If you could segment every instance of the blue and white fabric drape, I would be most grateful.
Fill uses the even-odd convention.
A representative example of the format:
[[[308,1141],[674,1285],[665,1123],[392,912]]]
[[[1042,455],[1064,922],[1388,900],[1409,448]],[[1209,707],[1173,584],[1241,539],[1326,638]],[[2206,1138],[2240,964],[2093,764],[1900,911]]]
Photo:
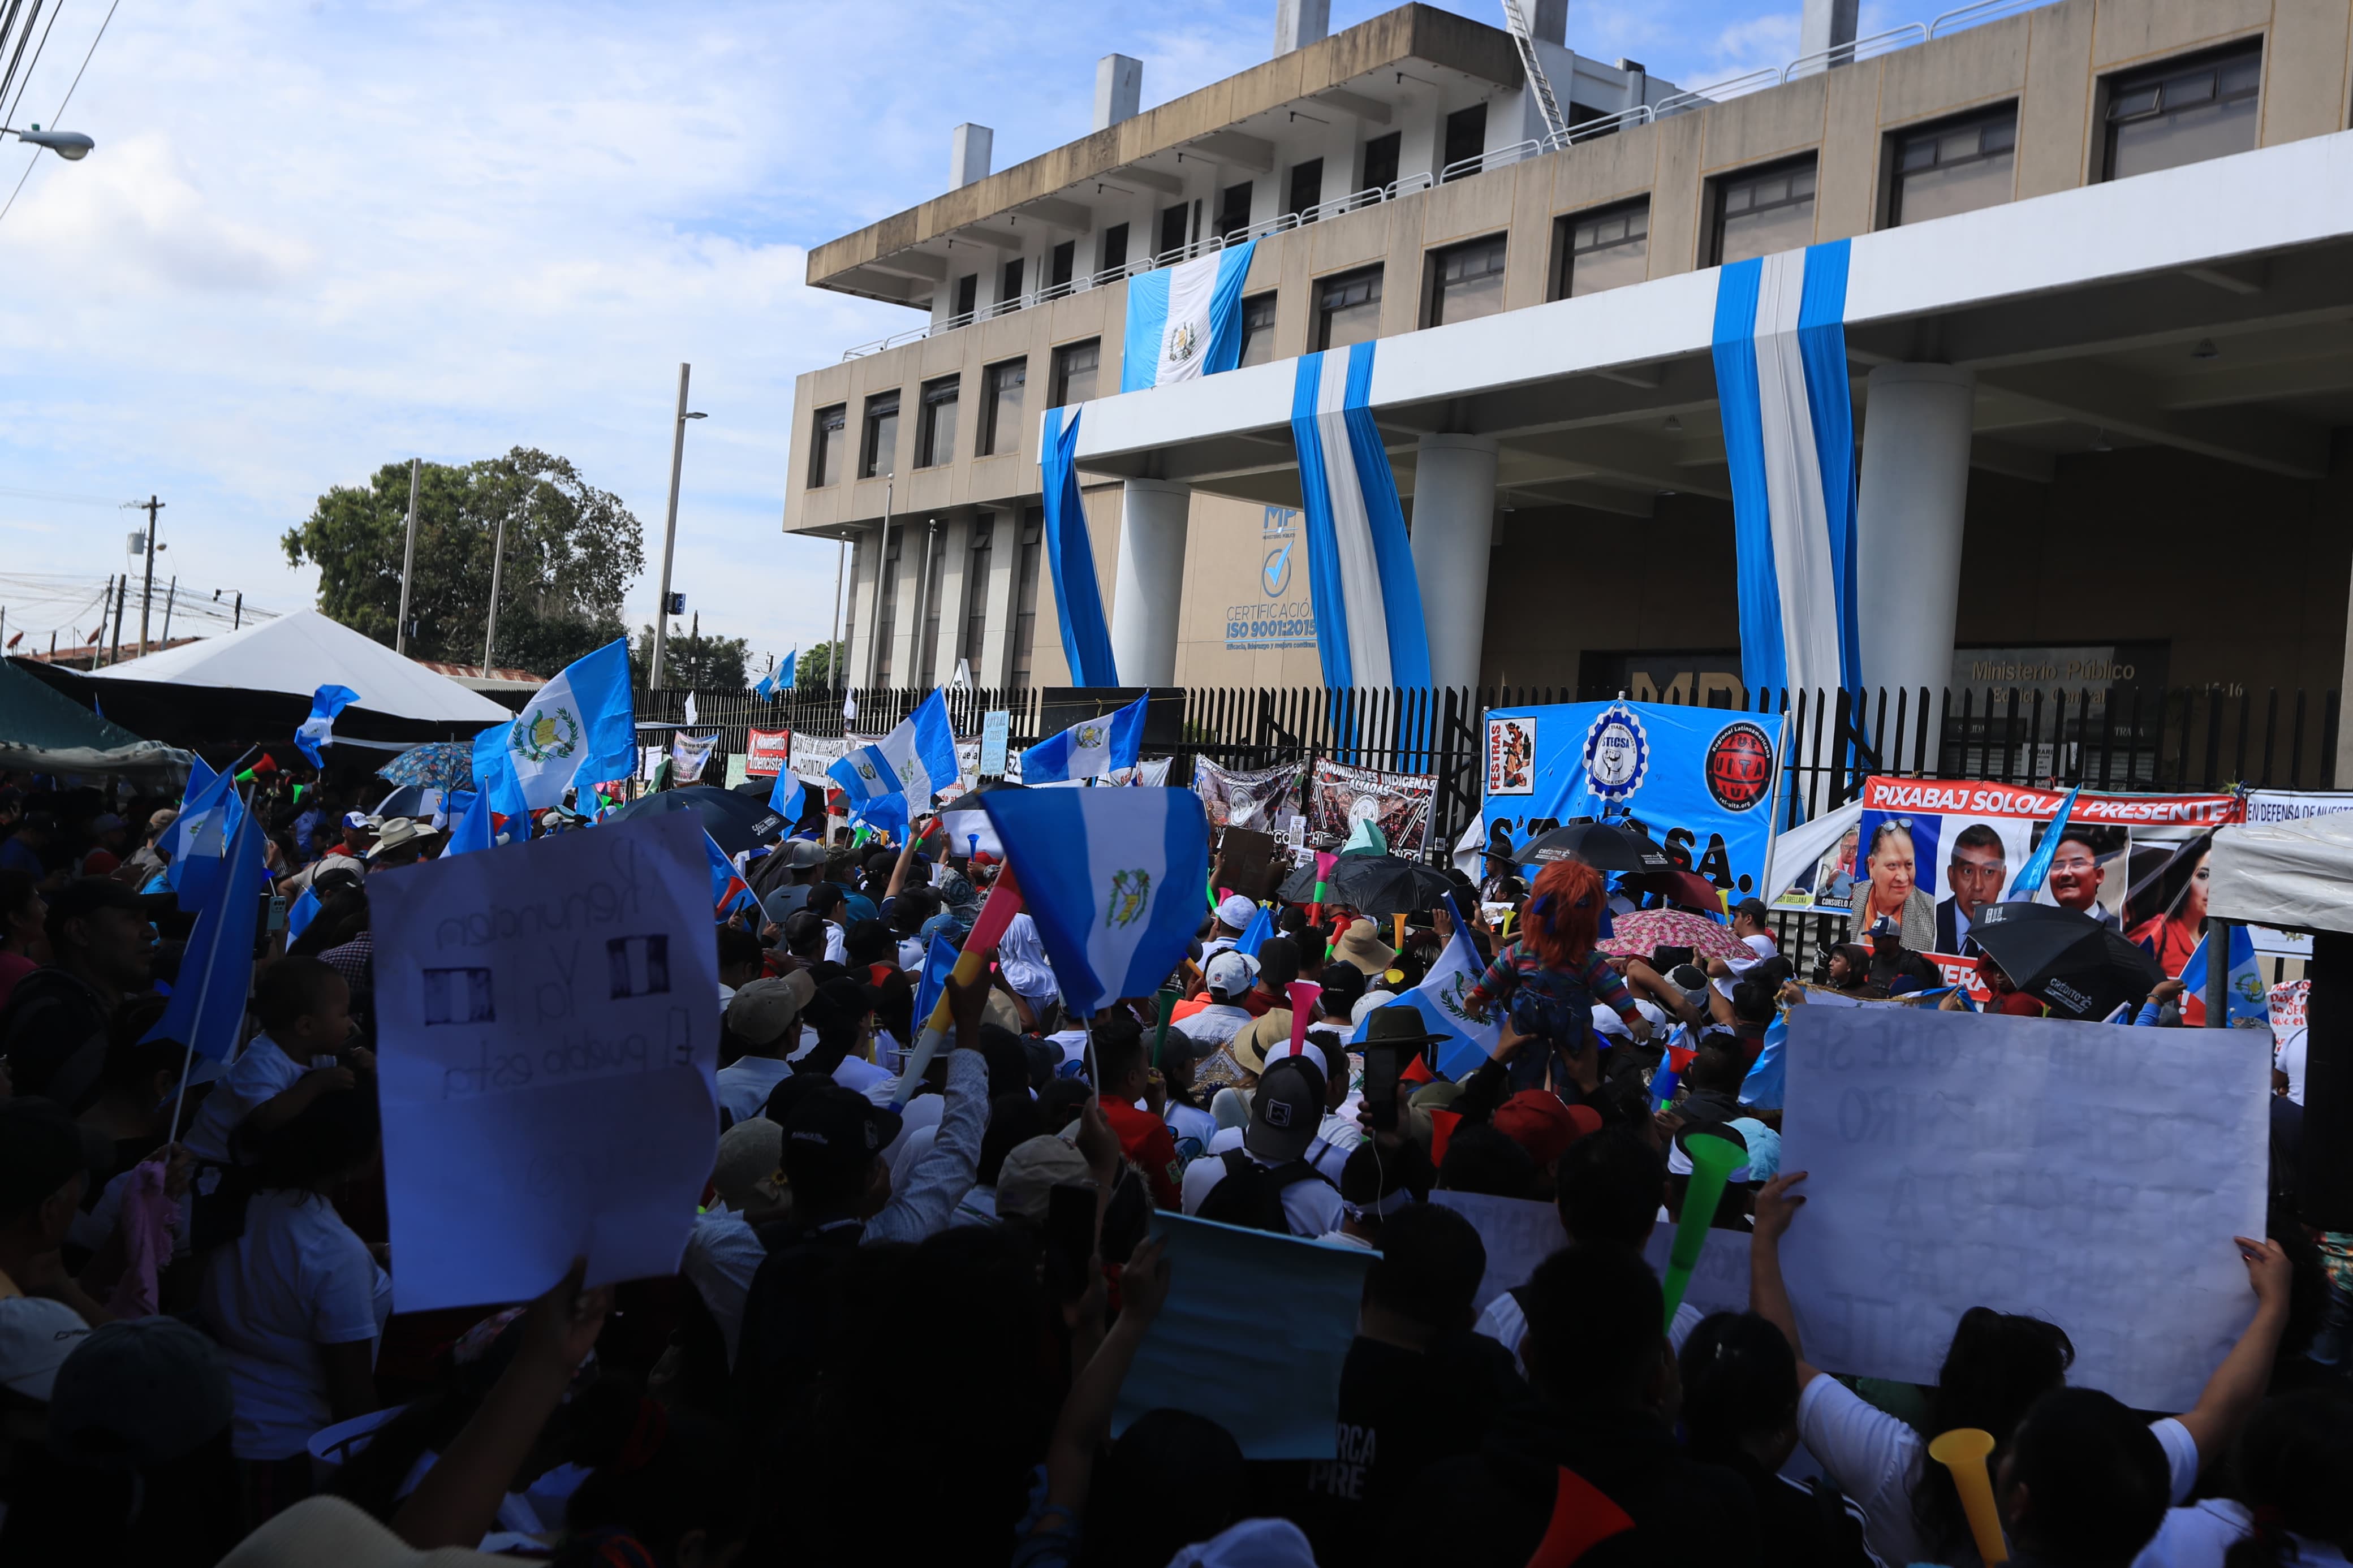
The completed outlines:
[[[1119,685],[1075,468],[1075,454],[1082,405],[1048,410],[1040,435],[1044,510],[1043,529],[1049,572],[1071,682],[1078,687],[1112,687]]]
[[[1843,331],[1849,242],[1841,240],[1725,266],[1720,273],[1712,348],[1735,504],[1739,621],[1744,679],[1752,694],[1769,689],[1827,689],[1855,685],[1858,645],[1855,565],[1853,422]]]
[[[1129,279],[1120,391],[1133,392],[1232,369],[1238,363],[1241,343],[1241,294],[1256,243],[1250,240],[1183,263],[1138,275]]]
[[[1303,356],[1298,362],[1292,421],[1300,469],[1318,647],[1325,686],[1429,686],[1431,679],[1426,625],[1394,477],[1368,403],[1377,343],[1369,342]]]

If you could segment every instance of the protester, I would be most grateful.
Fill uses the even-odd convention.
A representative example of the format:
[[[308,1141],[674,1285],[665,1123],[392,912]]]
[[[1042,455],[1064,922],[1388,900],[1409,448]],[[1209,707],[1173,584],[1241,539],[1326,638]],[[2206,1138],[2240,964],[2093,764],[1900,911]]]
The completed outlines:
[[[1311,1238],[1338,1227],[1345,1212],[1338,1190],[1304,1158],[1323,1121],[1326,1089],[1323,1073],[1304,1058],[1283,1057],[1267,1064],[1257,1083],[1240,1147],[1194,1162],[1185,1172],[1182,1186],[1183,1211],[1204,1218]]]
[[[289,956],[268,967],[257,985],[254,1006],[264,1030],[246,1045],[228,1072],[219,1080],[187,1130],[186,1144],[196,1159],[216,1164],[252,1163],[251,1142],[270,1134],[330,1093],[353,1089],[356,1072],[373,1070],[373,1053],[352,1043],[351,990],[339,973],[321,959]]]
[[[21,869],[0,870],[0,1016],[5,1016],[5,1006],[18,982],[39,968],[50,952],[44,927],[48,908],[41,894],[37,878]]]
[[[727,1004],[723,1019],[723,1059],[733,1047],[733,1059],[716,1074],[719,1106],[738,1123],[757,1115],[776,1086],[792,1074],[791,1058],[799,1048],[802,1031],[801,1014],[817,994],[818,986],[806,970],[777,978],[754,979],[737,990]]]

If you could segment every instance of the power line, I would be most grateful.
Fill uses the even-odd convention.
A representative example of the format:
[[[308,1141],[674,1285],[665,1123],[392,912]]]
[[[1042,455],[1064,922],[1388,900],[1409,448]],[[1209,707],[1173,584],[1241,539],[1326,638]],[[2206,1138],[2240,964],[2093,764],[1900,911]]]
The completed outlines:
[[[16,95],[9,104],[5,117],[0,119],[0,123],[13,122],[39,59],[46,49],[46,44],[63,8],[63,0],[58,0],[58,4],[52,10],[48,22],[34,52],[33,58],[26,64],[22,79],[17,82]]]
[[[60,122],[66,108],[84,74],[99,43],[102,38],[121,1],[112,0],[108,12],[89,49],[82,63],[60,104],[59,109],[52,118],[51,124],[53,128]],[[5,219],[7,212],[13,208],[14,202],[21,192],[41,152],[37,147],[5,204],[0,204],[0,219]]]

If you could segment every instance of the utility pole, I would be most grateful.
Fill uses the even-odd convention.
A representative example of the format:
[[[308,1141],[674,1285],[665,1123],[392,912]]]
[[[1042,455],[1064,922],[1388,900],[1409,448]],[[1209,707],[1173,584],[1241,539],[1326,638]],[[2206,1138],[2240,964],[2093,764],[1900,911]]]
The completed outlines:
[[[842,606],[842,582],[848,542],[846,537],[838,542],[837,572],[834,594],[832,632],[828,649],[828,684],[835,689],[842,685],[840,644]]]
[[[649,688],[659,689],[663,685],[669,616],[670,612],[676,521],[681,473],[684,428],[686,421],[703,417],[703,414],[690,412],[687,408],[691,365],[681,362],[674,426],[673,458],[668,502],[659,602],[654,625],[654,639],[649,669]]]
[[[152,495],[148,503],[132,503],[133,508],[146,510],[150,519],[144,540],[145,570],[142,589],[142,621],[139,643],[139,657],[144,657],[149,650],[149,623],[152,602],[153,570],[156,545],[156,513],[164,504]]]
[[[404,559],[398,616],[396,627],[396,652],[405,654],[408,629],[411,589],[418,522],[418,503],[420,459],[412,458]],[[239,597],[239,617],[241,621],[241,592]]]
[[[126,573],[118,575],[116,580],[112,640],[107,664],[111,666],[119,663],[128,577]]]
[[[241,629],[242,590],[236,592],[233,612],[233,631]]]
[[[167,593],[167,601],[158,648],[169,647],[169,631],[176,593],[176,574],[173,574]]]

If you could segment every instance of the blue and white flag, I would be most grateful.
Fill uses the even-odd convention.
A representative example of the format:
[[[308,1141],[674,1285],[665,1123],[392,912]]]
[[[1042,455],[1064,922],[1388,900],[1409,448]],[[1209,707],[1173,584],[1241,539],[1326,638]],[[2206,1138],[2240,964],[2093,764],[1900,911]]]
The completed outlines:
[[[1072,684],[1079,687],[1112,687],[1119,684],[1075,467],[1075,450],[1082,405],[1049,410],[1043,423],[1040,460],[1043,489],[1043,532],[1060,636]]]
[[[1427,628],[1393,473],[1368,402],[1377,343],[1366,342],[1299,359],[1292,422],[1300,470],[1317,642],[1324,685],[1427,687],[1431,679]]]
[[[1001,841],[1069,1011],[1082,1019],[1115,998],[1150,995],[1184,957],[1200,917],[1199,899],[1208,870],[1207,818],[1199,798],[1187,789],[1130,788],[994,791],[978,797]]]
[[[448,846],[442,852],[444,857],[488,850],[493,847],[492,811],[489,788],[482,788],[471,795],[452,824]]]
[[[1255,246],[1255,240],[1227,247],[1212,254],[1129,279],[1121,391],[1134,392],[1231,369],[1238,363],[1242,342],[1241,297]]]
[[[797,649],[787,653],[782,661],[756,686],[755,690],[765,700],[773,702],[785,691],[793,688],[796,683]]]
[[[930,939],[921,976],[915,994],[912,1016],[914,1026],[919,1033],[944,994],[945,983],[960,955],[960,945],[944,932],[934,932]]]
[[[1450,895],[1446,906],[1453,923],[1453,935],[1419,984],[1398,996],[1394,1005],[1410,1005],[1423,1017],[1426,1032],[1445,1037],[1434,1048],[1436,1070],[1446,1079],[1460,1080],[1491,1059],[1499,1043],[1504,1008],[1493,1007],[1486,1021],[1472,1017],[1463,1005],[1462,996],[1477,984],[1484,969],[1461,915]],[[1370,1013],[1351,1035],[1351,1044],[1361,1043],[1369,1030]]]
[[[761,910],[757,899],[734,864],[706,831],[704,837],[714,921],[724,921],[738,910],[747,909],[756,916]]]
[[[288,910],[287,935],[289,942],[298,940],[322,910],[322,905],[314,887],[307,886]]]
[[[1261,903],[1248,924],[1233,943],[1233,950],[1250,958],[1256,959],[1263,943],[1276,933],[1274,912],[1271,906]]]
[[[1137,767],[1142,746],[1147,698],[1142,697],[1107,717],[1084,721],[1022,752],[1019,778],[1026,785],[1106,777],[1118,770]]]
[[[476,736],[474,762],[478,784],[501,815],[513,816],[560,805],[566,789],[632,773],[638,761],[627,639],[619,638],[573,662],[533,696],[512,722]]]
[[[1854,523],[1855,472],[1852,413],[1843,328],[1850,243],[1843,239],[1727,265],[1720,271],[1713,337],[1715,369],[1735,504],[1737,597],[1744,679],[1749,690],[1825,690],[1859,682]]]
[[[769,809],[783,817],[786,833],[798,823],[807,807],[805,785],[787,763],[777,773],[768,802]]]
[[[952,727],[943,691],[936,689],[882,741],[856,747],[829,766],[827,773],[849,796],[849,814],[853,822],[904,829],[913,812],[928,808],[940,792],[961,782]]]
[[[2226,984],[2228,1026],[2232,1028],[2269,1024],[2269,991],[2248,927],[2234,922],[2227,928],[2231,931]],[[2176,978],[2184,981],[2186,988],[2179,1002],[2183,1026],[2202,1028],[2207,1023],[2208,947],[2214,925],[2211,921]]]
[[[191,810],[218,776],[200,757],[190,752],[190,774],[184,790],[177,816],[158,841],[158,850],[172,860],[177,860],[183,853],[184,835],[189,826]]]
[[[2054,858],[2056,849],[2080,790],[2078,786],[2071,790],[2043,834],[2042,838],[2011,883],[2007,897],[2013,901],[2031,898],[2043,888]]]
[[[210,897],[198,908],[196,918],[166,1010],[141,1042],[173,1041],[215,1061],[226,1061],[236,1053],[244,1023],[259,912],[259,896],[267,882],[263,852],[264,834],[255,813],[240,811]]]
[[[337,684],[324,684],[315,690],[311,716],[295,731],[295,746],[314,767],[323,767],[321,747],[332,743],[332,720],[343,709],[358,700],[358,694],[347,687]]]
[[[236,791],[234,776],[225,773],[211,779],[200,793],[192,794],[174,825],[180,839],[179,848],[167,868],[166,879],[183,910],[197,910],[208,906],[220,886],[230,843],[247,812]]]

